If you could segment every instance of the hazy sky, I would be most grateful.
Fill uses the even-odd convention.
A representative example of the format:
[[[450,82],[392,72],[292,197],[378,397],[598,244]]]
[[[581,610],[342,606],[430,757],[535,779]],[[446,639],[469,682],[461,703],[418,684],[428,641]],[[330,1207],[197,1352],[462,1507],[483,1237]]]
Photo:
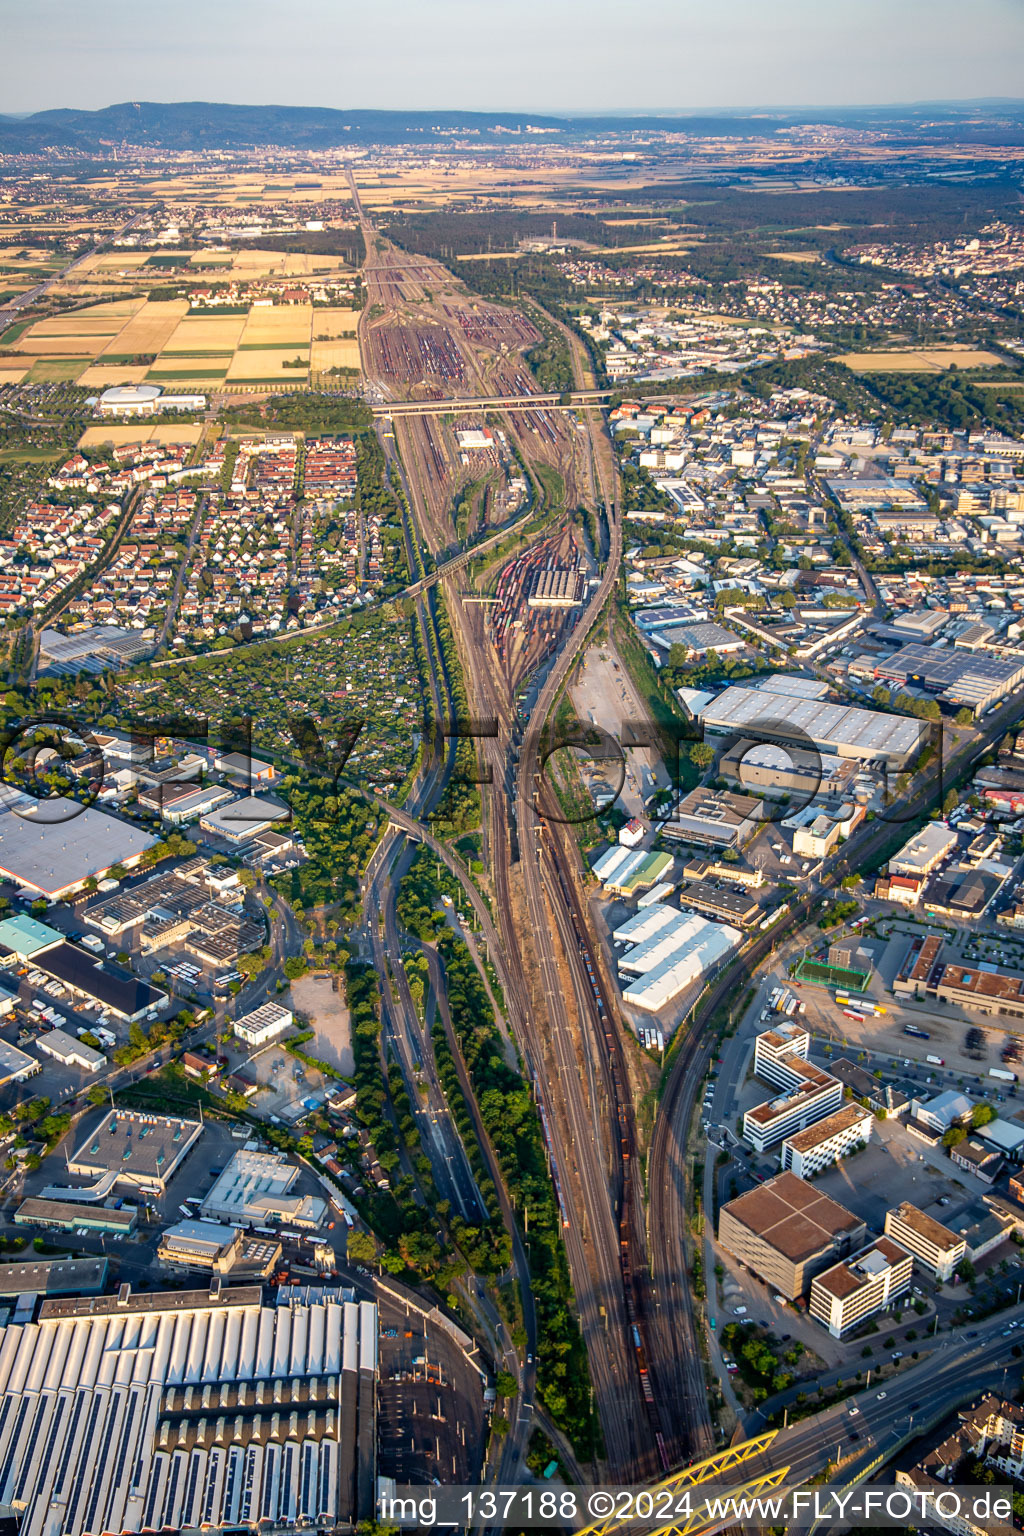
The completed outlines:
[[[197,100],[358,107],[552,111],[678,110],[759,105],[874,103],[1023,94],[1024,0],[508,0],[103,0],[0,0],[4,64],[0,111],[21,112],[61,106],[92,108],[126,100]]]

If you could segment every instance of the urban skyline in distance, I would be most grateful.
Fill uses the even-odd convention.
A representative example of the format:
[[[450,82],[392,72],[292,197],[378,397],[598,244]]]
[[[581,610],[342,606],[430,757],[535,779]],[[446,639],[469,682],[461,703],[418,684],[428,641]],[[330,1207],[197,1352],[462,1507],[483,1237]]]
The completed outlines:
[[[498,1532],[908,1529],[999,1536],[1024,1528],[1024,115],[1019,5],[749,3],[516,5],[181,5],[174,12],[47,0],[5,12],[6,88],[0,125],[0,1535],[393,1536],[422,1527]]]

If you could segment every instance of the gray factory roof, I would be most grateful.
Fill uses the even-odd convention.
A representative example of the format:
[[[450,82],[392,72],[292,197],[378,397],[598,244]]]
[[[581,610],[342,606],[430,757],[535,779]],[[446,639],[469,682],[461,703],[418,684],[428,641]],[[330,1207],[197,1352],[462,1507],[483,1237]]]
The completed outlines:
[[[105,1282],[110,1261],[104,1257],[72,1259],[42,1259],[0,1265],[0,1296],[10,1297],[40,1293],[58,1295],[65,1292],[82,1294],[91,1291],[99,1292]]]
[[[844,705],[802,698],[764,688],[731,686],[700,711],[701,722],[714,728],[761,732],[771,737],[791,730],[821,747],[837,750],[843,747],[853,749],[863,758],[887,757],[906,758],[920,746],[923,727],[919,721]]]
[[[133,859],[159,841],[156,837],[95,809],[85,808],[70,799],[56,798],[39,801],[21,793],[8,791],[0,804],[0,873],[47,896],[56,896],[117,863]]]
[[[166,1178],[203,1131],[200,1122],[132,1111],[118,1110],[109,1112],[95,1129],[83,1140],[70,1159],[71,1171],[98,1173],[116,1171],[137,1177],[141,1175]]]

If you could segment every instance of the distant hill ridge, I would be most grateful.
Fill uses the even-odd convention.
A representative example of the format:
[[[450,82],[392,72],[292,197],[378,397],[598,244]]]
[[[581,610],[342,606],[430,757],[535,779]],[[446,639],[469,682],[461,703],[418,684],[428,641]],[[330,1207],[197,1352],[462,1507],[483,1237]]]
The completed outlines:
[[[454,132],[472,133],[495,143],[531,127],[578,139],[611,132],[621,134],[658,128],[695,135],[763,136],[805,122],[901,128],[914,139],[954,138],[975,142],[1015,142],[1024,128],[1024,102],[989,101],[850,108],[810,108],[730,114],[555,116],[533,113],[363,110],[192,102],[173,103],[127,102],[96,110],[53,109],[26,116],[0,116],[0,153],[40,152],[50,148],[97,153],[124,142],[168,149],[244,149],[265,143],[300,149],[323,149],[346,144],[444,140]]]

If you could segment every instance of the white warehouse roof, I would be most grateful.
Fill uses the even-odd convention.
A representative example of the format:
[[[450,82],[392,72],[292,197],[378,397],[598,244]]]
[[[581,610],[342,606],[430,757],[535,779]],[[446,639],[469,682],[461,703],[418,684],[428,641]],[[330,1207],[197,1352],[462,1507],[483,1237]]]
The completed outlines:
[[[644,936],[619,961],[620,972],[640,973],[622,990],[625,1003],[651,1011],[658,1011],[720,962],[742,939],[740,931],[728,925],[713,922],[697,914],[656,905],[645,909],[620,927],[613,936],[616,941]]]
[[[919,750],[924,727],[921,721],[797,696],[763,687],[730,686],[699,712],[701,722],[712,729],[760,734],[770,739],[777,737],[802,739],[840,756],[870,760],[887,759],[900,766]]]

